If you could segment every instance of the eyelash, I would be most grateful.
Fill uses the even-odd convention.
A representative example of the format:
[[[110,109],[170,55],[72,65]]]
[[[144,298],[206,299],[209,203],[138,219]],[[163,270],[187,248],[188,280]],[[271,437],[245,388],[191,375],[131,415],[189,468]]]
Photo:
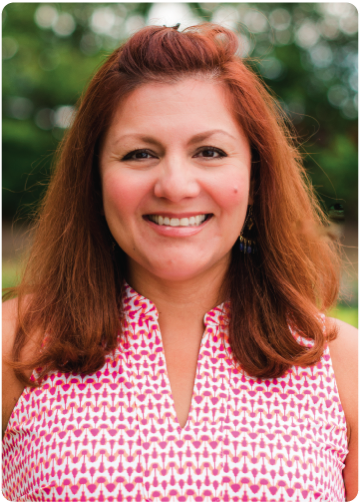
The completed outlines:
[[[206,146],[201,148],[196,155],[196,157],[202,152],[206,151],[210,151],[214,152],[218,154],[218,157],[207,157],[207,159],[220,159],[226,157],[227,157],[226,153],[220,149],[213,147],[210,146]],[[121,161],[136,160],[141,160],[141,158],[136,159],[132,157],[139,153],[145,153],[151,155],[153,154],[148,150],[146,149],[138,149],[128,153],[124,156],[122,157]],[[142,158],[145,159],[149,159],[147,158]]]

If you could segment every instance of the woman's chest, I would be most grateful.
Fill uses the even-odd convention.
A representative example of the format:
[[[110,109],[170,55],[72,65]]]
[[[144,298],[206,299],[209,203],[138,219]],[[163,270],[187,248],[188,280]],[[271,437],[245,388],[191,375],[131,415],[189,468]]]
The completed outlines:
[[[26,391],[14,411],[4,443],[4,488],[10,498],[21,500],[153,501],[158,500],[190,501],[299,500],[343,500],[342,462],[346,454],[346,428],[330,367],[323,365],[303,370],[292,369],[282,380],[256,381],[236,369],[223,346],[218,332],[214,329],[203,343],[199,357],[189,415],[186,425],[182,430],[177,420],[161,344],[153,334],[152,344],[139,338],[116,353],[97,374],[86,377],[59,374],[49,377],[39,390]]]
[[[174,343],[171,338],[172,334],[166,340],[166,333],[162,332],[164,352],[166,359],[166,372],[170,386],[172,399],[174,406],[177,419],[180,426],[183,427],[186,425],[191,405],[196,374],[198,366],[199,350],[199,346],[202,338],[203,328],[201,333],[199,330],[197,333],[187,334],[185,343],[183,333],[179,332]]]

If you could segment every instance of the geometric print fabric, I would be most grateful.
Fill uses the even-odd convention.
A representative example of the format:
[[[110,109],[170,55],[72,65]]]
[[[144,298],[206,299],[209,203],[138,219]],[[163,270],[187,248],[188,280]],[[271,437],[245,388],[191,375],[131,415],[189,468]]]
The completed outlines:
[[[228,340],[229,305],[225,303],[208,312],[204,318],[205,329],[200,348],[191,406],[186,426],[181,428],[176,418],[158,322],[158,313],[154,304],[127,286],[124,301],[123,333],[119,338],[118,348],[108,356],[102,369],[91,375],[54,373],[44,378],[39,388],[26,388],[12,413],[3,441],[3,493],[8,500],[21,501],[166,502],[327,501],[345,501],[345,495],[342,472],[347,451],[346,421],[340,402],[328,347],[317,365],[308,368],[292,367],[281,378],[264,380],[251,377],[234,364]]]

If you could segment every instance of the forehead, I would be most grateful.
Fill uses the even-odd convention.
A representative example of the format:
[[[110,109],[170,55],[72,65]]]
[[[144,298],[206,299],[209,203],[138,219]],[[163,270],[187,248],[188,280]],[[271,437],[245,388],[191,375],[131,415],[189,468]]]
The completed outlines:
[[[173,102],[174,106],[179,102],[183,103],[189,100],[196,100],[200,105],[207,102],[208,97],[221,101],[222,105],[226,107],[226,95],[224,83],[208,78],[200,77],[184,77],[172,82],[150,82],[139,86],[124,100],[120,106],[130,102],[133,104],[146,101],[154,101],[161,102],[165,100]]]
[[[228,92],[223,83],[203,78],[189,77],[175,83],[148,83],[141,86],[136,89],[120,103],[116,111],[108,133],[112,135],[140,129],[144,131],[149,130],[154,134],[160,134],[176,127],[183,133],[196,134],[205,129],[221,129],[226,128],[230,132],[244,135],[243,130],[231,110],[231,103]]]

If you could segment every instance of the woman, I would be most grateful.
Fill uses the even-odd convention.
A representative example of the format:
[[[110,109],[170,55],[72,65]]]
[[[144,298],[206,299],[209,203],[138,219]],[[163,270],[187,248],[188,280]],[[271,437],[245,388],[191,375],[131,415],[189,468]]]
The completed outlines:
[[[141,501],[350,500],[357,494],[356,343],[356,331],[346,324],[321,316],[335,301],[338,291],[337,256],[322,230],[326,222],[305,179],[301,162],[278,110],[261,82],[236,55],[237,36],[223,27],[207,24],[180,31],[165,27],[145,27],[111,55],[93,79],[79,107],[75,122],[60,149],[56,171],[41,208],[28,267],[14,299],[4,304],[4,390],[3,491],[8,500]]]

